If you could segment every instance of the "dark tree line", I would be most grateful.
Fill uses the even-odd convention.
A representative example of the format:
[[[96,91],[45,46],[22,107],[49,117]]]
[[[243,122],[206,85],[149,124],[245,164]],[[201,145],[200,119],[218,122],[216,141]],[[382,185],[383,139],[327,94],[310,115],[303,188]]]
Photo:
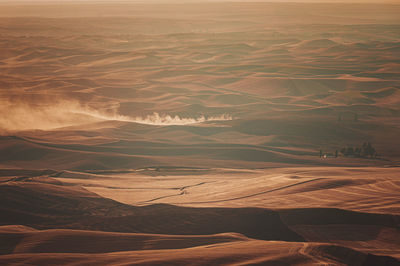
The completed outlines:
[[[367,158],[365,157],[370,157],[372,158],[377,157],[377,153],[374,147],[373,148],[370,142],[364,142],[362,146],[360,147],[354,147],[348,146],[350,147],[345,147],[340,150],[341,154],[342,154],[347,157],[362,157]]]

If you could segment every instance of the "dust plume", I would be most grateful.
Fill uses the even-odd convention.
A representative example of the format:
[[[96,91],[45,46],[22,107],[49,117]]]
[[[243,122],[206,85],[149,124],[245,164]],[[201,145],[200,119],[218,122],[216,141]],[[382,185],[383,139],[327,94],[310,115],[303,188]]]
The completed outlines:
[[[0,130],[3,132],[9,132],[38,129],[41,130],[46,130],[90,123],[104,121],[120,121],[137,123],[151,125],[184,125],[200,123],[210,121],[232,120],[232,116],[225,114],[214,116],[182,117],[177,115],[161,114],[155,112],[144,117],[138,116],[133,117],[119,114],[116,106],[110,110],[100,110],[73,100],[65,100],[52,103],[45,102],[43,103],[33,103],[21,101],[17,101],[3,100],[0,105]]]

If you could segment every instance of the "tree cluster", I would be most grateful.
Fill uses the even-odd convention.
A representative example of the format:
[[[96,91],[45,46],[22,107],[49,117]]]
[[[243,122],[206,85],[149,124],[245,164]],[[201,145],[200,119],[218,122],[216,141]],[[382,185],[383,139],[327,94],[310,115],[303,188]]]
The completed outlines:
[[[370,142],[366,142],[364,143],[363,143],[362,147],[354,147],[348,146],[350,147],[345,147],[340,150],[341,154],[342,154],[347,157],[361,157],[365,158],[369,157],[373,158],[377,157],[377,153],[374,147],[373,148]]]

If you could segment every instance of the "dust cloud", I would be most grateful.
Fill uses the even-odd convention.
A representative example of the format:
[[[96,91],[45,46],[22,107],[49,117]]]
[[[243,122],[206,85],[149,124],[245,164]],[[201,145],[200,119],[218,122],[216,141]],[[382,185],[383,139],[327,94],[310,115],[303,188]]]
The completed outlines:
[[[3,100],[0,105],[0,130],[3,132],[8,132],[28,130],[46,130],[85,124],[103,121],[117,121],[130,122],[151,125],[184,125],[200,123],[210,121],[219,121],[232,120],[232,116],[228,114],[224,114],[215,116],[208,116],[202,115],[195,117],[183,117],[178,115],[162,114],[157,112],[144,116],[130,116],[119,114],[117,109],[103,111],[73,100],[64,100],[51,103],[30,103],[19,101],[15,102],[8,100]]]

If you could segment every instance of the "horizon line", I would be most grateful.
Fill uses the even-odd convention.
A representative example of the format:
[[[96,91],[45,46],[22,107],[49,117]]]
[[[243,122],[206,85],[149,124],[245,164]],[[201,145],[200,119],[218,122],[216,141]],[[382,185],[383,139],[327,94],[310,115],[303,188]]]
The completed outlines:
[[[400,4],[397,0],[334,0],[118,0],[114,1],[110,0],[48,0],[0,0],[0,3],[14,4],[18,3],[19,4],[39,4],[44,3],[48,4],[53,3],[51,4],[86,3],[116,3],[114,4],[121,3],[144,4],[153,4],[157,3],[162,4],[193,3],[193,4],[198,3],[291,3],[314,4]]]

